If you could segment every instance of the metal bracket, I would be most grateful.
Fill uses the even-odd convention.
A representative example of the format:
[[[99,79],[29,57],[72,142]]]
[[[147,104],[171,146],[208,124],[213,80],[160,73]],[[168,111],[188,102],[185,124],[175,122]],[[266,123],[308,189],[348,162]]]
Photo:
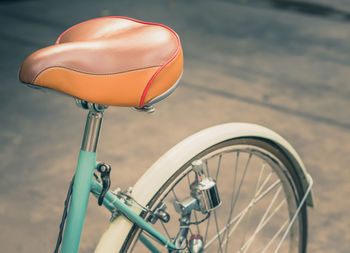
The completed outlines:
[[[96,104],[77,98],[75,98],[76,105],[81,108],[92,111],[98,112],[102,112],[109,107],[105,105]]]
[[[120,200],[125,204],[129,206],[132,206],[134,201],[133,200],[132,196],[130,195],[132,192],[132,187],[129,187],[127,190],[123,191],[122,191],[119,187],[112,191],[112,193],[116,196],[117,196],[119,200]]]
[[[127,190],[123,191],[119,188],[119,187],[114,190],[110,192],[113,194],[121,201],[125,204],[129,206],[135,205],[133,204],[136,203],[137,203],[138,206],[140,206],[133,198],[130,194],[132,193],[132,187],[129,187]],[[112,215],[110,219],[110,222],[114,221],[121,213],[116,209],[112,211]],[[143,209],[144,209],[144,207],[140,207]]]
[[[162,203],[159,203],[155,210],[155,211],[152,212],[148,218],[147,221],[153,224],[155,224],[159,219],[165,223],[169,222],[170,218],[170,215],[165,211],[167,207],[166,204],[161,202]]]
[[[133,106],[134,110],[141,112],[153,113],[155,110],[154,106],[152,105],[146,105],[142,107],[134,107]]]

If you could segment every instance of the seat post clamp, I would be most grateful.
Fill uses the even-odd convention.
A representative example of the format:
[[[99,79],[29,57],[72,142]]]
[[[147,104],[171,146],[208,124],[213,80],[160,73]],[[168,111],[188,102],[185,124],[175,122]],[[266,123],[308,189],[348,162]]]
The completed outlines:
[[[105,195],[109,189],[111,184],[110,175],[111,170],[111,166],[105,163],[99,163],[96,168],[96,170],[100,173],[100,177],[102,182],[102,190],[99,196],[98,200],[98,204],[100,207],[103,203],[103,202]]]

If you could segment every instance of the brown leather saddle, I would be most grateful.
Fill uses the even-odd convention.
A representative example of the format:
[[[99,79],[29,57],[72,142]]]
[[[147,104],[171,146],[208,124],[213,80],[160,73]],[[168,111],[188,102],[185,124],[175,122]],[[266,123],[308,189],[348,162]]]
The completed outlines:
[[[23,63],[20,70],[19,78],[22,82],[36,86],[53,89],[92,103],[115,106],[124,106],[141,107],[155,103],[166,97],[173,92],[182,74],[183,66],[183,58],[180,40],[177,34],[169,27],[159,24],[141,21],[125,17],[104,17],[85,21],[70,28],[61,34],[54,45],[39,50],[31,54]]]

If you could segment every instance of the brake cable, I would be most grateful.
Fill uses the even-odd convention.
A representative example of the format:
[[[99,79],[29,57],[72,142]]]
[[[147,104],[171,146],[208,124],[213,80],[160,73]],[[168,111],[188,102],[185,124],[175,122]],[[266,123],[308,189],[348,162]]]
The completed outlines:
[[[64,204],[64,208],[62,217],[61,222],[59,228],[59,232],[57,241],[54,253],[58,253],[62,240],[63,231],[65,223],[67,216],[68,208],[70,201],[72,193],[74,183],[75,175],[74,175],[70,183],[66,198]]]

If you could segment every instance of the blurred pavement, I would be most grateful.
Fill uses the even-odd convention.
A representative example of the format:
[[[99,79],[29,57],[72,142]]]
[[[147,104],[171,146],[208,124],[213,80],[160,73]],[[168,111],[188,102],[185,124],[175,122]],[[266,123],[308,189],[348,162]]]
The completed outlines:
[[[67,187],[72,176],[81,140],[86,113],[75,106],[73,99],[57,94],[49,94],[25,87],[18,82],[17,73],[21,62],[32,52],[53,43],[59,34],[71,25],[95,17],[113,15],[127,16],[147,21],[162,23],[173,28],[180,36],[184,51],[184,75],[180,86],[170,97],[156,105],[156,113],[149,115],[135,112],[127,108],[109,108],[106,113],[99,148],[99,159],[112,163],[112,184],[123,189],[133,184],[140,175],[159,157],[179,141],[201,129],[217,124],[236,121],[256,123],[270,128],[282,135],[295,147],[315,181],[314,191],[315,209],[309,209],[309,252],[328,253],[342,253],[349,252],[350,162],[350,3],[346,0],[312,0],[296,1],[292,0],[180,1],[57,1],[0,1],[0,74],[2,81],[0,88],[0,229],[0,239],[1,251],[14,253],[27,252],[47,253],[53,251]],[[108,223],[108,213],[97,206],[94,199],[90,204],[81,246],[81,252],[91,252],[100,234]]]

